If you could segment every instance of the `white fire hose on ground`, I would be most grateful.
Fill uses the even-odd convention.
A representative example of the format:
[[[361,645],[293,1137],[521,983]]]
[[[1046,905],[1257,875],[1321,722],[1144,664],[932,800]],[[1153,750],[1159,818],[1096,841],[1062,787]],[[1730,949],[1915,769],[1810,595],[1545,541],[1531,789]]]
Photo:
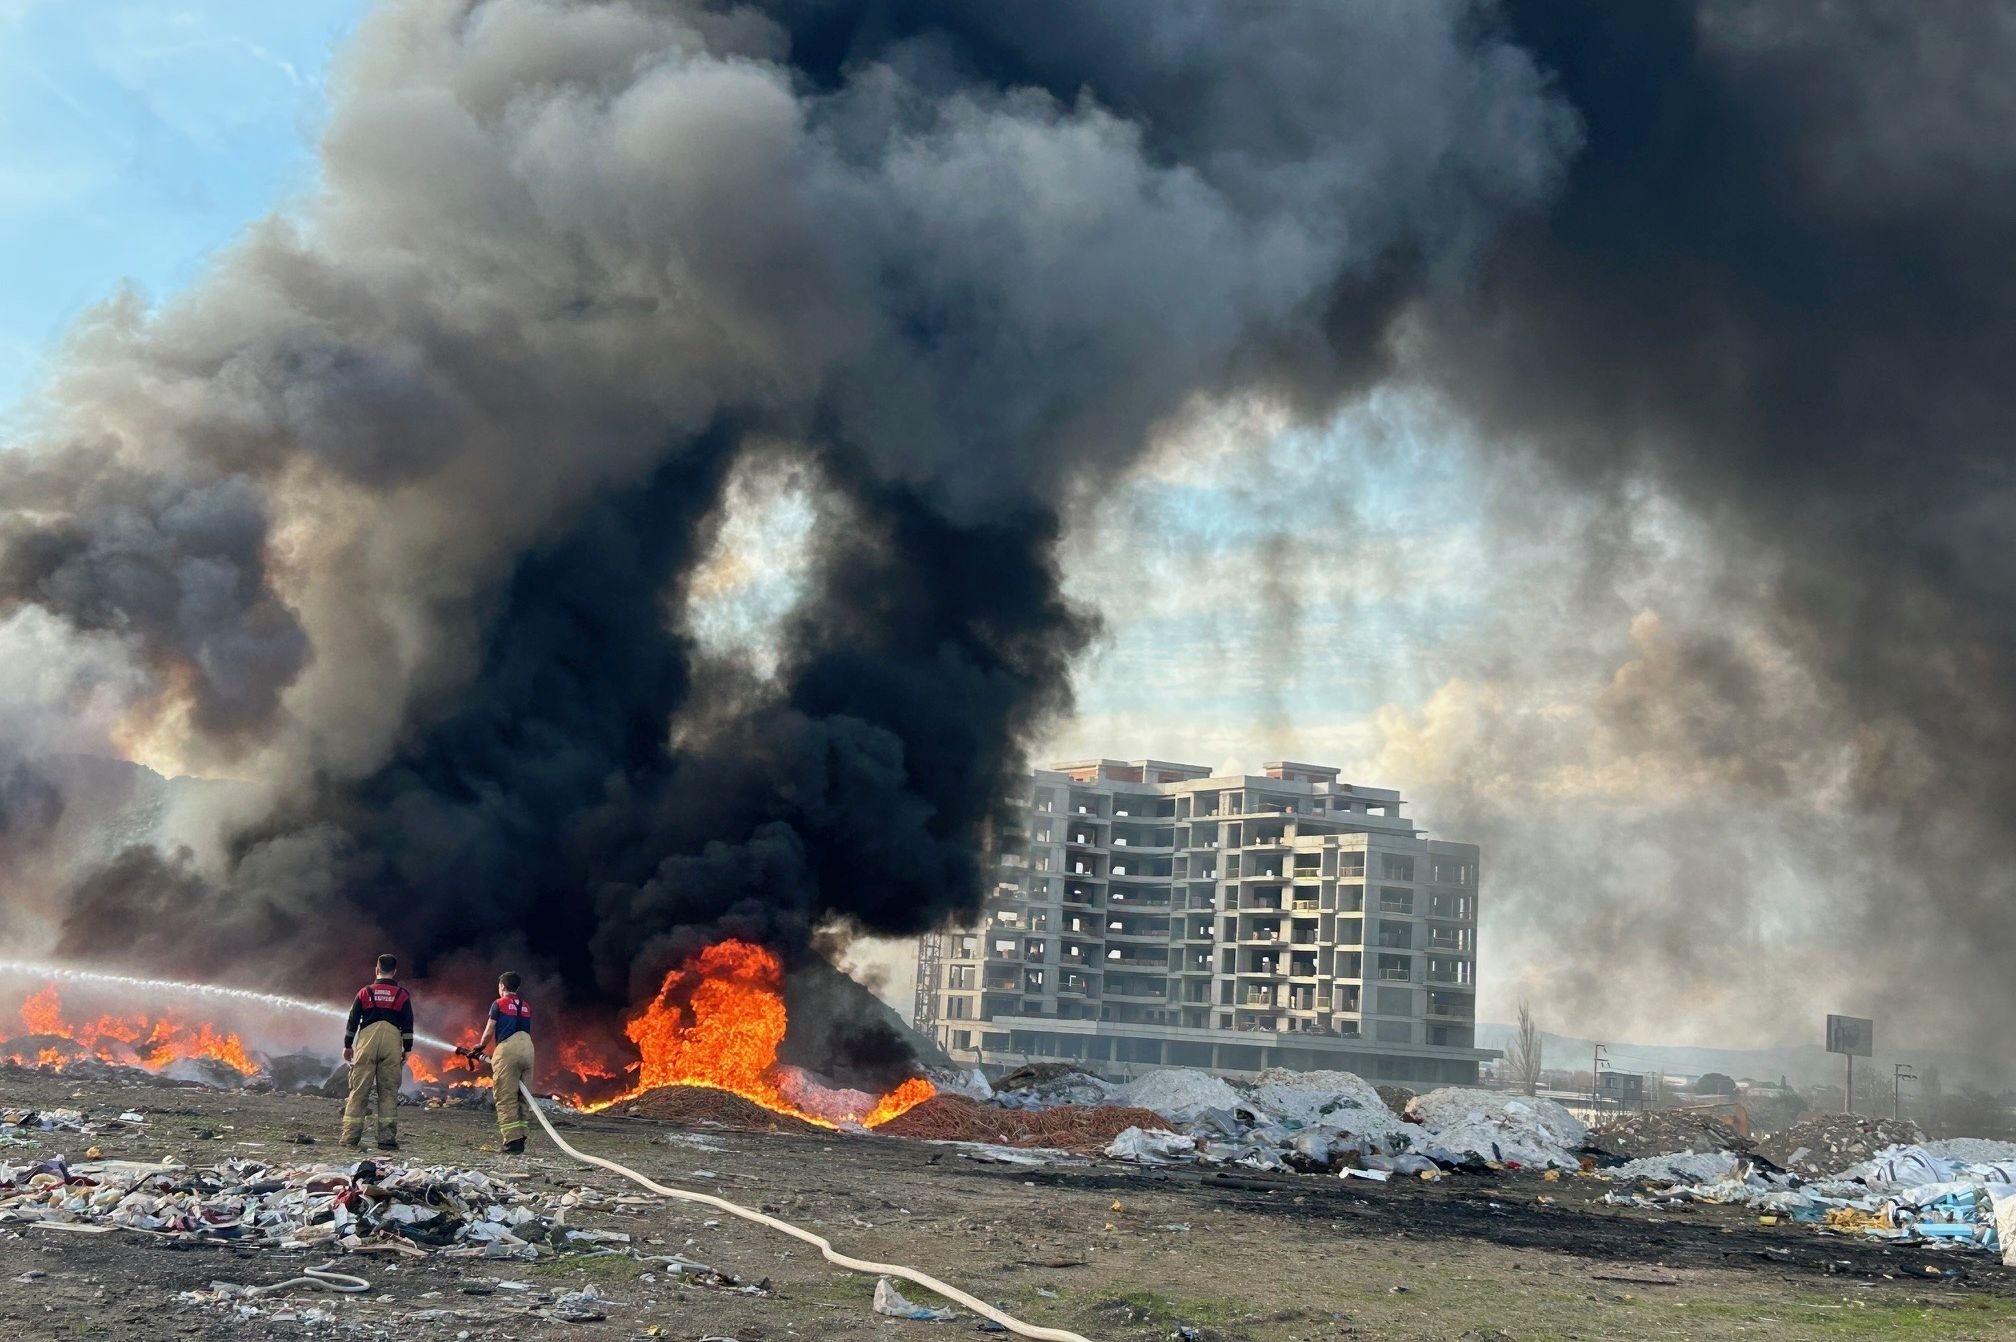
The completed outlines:
[[[784,1221],[712,1195],[662,1185],[617,1162],[585,1153],[572,1146],[556,1131],[528,1087],[521,1083],[519,1091],[549,1138],[563,1151],[581,1162],[617,1173],[660,1196],[703,1205],[769,1228],[817,1247],[826,1261],[855,1272],[896,1277],[919,1285],[959,1304],[1017,1334],[1044,1342],[1091,1342],[1078,1333],[1025,1323],[977,1298],[913,1268],[858,1259],[839,1254],[825,1238]]]

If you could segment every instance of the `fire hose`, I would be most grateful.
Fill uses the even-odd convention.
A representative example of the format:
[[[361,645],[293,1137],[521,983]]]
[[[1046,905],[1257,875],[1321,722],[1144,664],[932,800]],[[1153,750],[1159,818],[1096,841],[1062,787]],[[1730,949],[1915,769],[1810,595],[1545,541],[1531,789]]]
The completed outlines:
[[[837,1253],[825,1238],[771,1216],[709,1194],[662,1185],[617,1162],[581,1152],[558,1134],[529,1088],[521,1083],[519,1092],[545,1132],[558,1147],[576,1160],[620,1174],[659,1196],[703,1205],[769,1228],[817,1247],[826,1261],[853,1272],[894,1277],[919,1285],[959,1304],[1017,1334],[1044,1342],[1091,1342],[1078,1333],[1028,1324],[934,1277],[913,1268],[858,1259]]]

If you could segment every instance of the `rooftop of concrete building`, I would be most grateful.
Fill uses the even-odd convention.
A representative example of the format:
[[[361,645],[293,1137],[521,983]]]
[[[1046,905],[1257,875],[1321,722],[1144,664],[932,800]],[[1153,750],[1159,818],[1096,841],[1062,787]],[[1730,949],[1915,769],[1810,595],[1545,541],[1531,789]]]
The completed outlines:
[[[1327,791],[1383,801],[1399,802],[1399,791],[1341,782],[1341,768],[1284,760],[1270,761],[1262,766],[1262,774],[1214,775],[1208,766],[1150,759],[1124,760],[1099,758],[1054,763],[1044,772],[1059,775],[1081,784],[1134,785],[1151,788],[1178,785],[1241,787],[1283,782],[1312,791]]]

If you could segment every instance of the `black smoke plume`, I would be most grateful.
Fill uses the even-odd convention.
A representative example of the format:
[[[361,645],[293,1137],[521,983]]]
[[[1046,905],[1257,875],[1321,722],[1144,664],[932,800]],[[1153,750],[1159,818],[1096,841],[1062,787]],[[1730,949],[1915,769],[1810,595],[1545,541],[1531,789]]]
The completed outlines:
[[[396,942],[418,960],[505,953],[603,1001],[631,1000],[686,949],[733,930],[803,953],[822,926],[910,933],[975,907],[981,830],[1034,732],[1069,706],[1069,671],[1095,624],[1058,594],[1057,541],[1172,423],[1214,398],[1270,396],[1311,417],[1384,380],[1459,406],[1497,455],[1544,468],[1542,498],[1628,499],[1647,489],[1714,528],[1728,631],[1633,625],[1647,655],[1595,705],[1600,726],[1630,759],[1678,759],[1752,800],[1799,803],[1845,757],[1850,826],[1829,826],[1813,852],[1842,941],[1891,969],[1956,956],[1960,977],[1993,980],[2016,869],[2016,653],[2006,457],[2016,286],[2000,255],[2016,206],[2004,81],[2016,31],[1992,6],[1695,3],[1117,4],[806,0],[751,4],[416,0],[375,14],[347,57],[315,196],[254,230],[202,284],[153,313],[114,303],[78,333],[35,439],[0,458],[0,633],[52,619],[135,675],[125,731],[265,789],[259,812],[182,854],[130,853],[75,885],[61,923],[66,951],[298,977]],[[703,655],[683,621],[732,476],[787,464],[818,493],[809,583],[778,629],[774,674]],[[1683,886],[1649,891],[1622,855],[1613,898],[1563,904],[1597,985],[1633,943],[1679,975],[1712,972],[1720,920],[1759,917],[1739,873],[1705,906]],[[17,716],[4,834],[18,848],[53,822]],[[1591,578],[1559,608],[1605,601],[1604,565],[1635,562],[1628,524],[1590,536]],[[1717,833],[1696,817],[1630,837],[1674,854]]]

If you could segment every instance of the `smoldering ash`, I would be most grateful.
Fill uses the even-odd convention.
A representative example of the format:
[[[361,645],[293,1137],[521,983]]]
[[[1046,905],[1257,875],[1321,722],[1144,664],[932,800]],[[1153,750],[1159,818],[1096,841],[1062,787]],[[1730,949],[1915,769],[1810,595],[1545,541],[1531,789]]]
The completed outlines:
[[[189,852],[125,851],[64,890],[61,951],[187,970],[316,974],[394,937],[423,969],[465,953],[526,953],[582,994],[629,1000],[695,945],[733,933],[792,948],[834,918],[883,933],[914,933],[978,902],[977,841],[1032,732],[1068,705],[1068,674],[1094,623],[1060,596],[1055,554],[1065,502],[1098,493],[1195,399],[1259,390],[1315,412],[1384,371],[1387,324],[1418,294],[1461,283],[1505,222],[1547,201],[1577,140],[1576,119],[1482,5],[687,3],[405,0],[375,12],[341,63],[316,193],[253,229],[198,286],[153,310],[127,298],[94,315],[74,339],[35,437],[0,459],[0,604],[49,618],[138,676],[115,736],[185,766],[259,780],[262,803]],[[767,675],[703,658],[682,619],[732,472],[773,464],[804,472],[818,495],[809,579]],[[3,832],[32,835],[50,801],[11,772],[6,795],[39,807]]]

